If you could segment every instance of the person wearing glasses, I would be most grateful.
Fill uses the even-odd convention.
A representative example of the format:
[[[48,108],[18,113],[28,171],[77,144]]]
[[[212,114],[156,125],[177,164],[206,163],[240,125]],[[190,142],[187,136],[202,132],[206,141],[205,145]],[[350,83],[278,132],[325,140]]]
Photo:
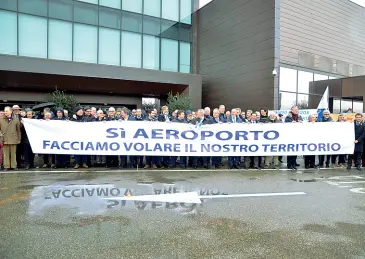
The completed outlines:
[[[318,163],[317,167],[323,167],[324,165],[324,161],[326,157],[326,163],[325,161],[326,167],[327,168],[329,168],[329,164],[331,160],[331,155],[319,155],[319,165]],[[330,116],[330,112],[329,110],[325,110],[323,114],[323,118],[319,121],[322,122],[333,122],[332,118]]]

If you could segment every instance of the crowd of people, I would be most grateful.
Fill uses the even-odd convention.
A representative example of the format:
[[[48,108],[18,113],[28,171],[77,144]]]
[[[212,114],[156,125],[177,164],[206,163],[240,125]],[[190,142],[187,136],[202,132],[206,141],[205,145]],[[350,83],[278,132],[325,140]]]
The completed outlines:
[[[168,106],[163,106],[160,113],[155,109],[148,111],[137,109],[130,111],[126,108],[116,108],[110,107],[107,111],[90,107],[76,107],[75,114],[69,116],[68,111],[61,107],[52,112],[50,108],[45,108],[43,112],[37,115],[31,110],[22,110],[17,104],[12,107],[5,107],[4,111],[0,111],[0,169],[6,170],[22,168],[27,170],[35,168],[35,155],[32,151],[27,134],[24,128],[22,118],[46,120],[69,120],[78,122],[109,121],[121,120],[126,121],[148,121],[197,124],[202,125],[220,123],[299,123],[303,122],[297,106],[293,106],[287,116],[270,112],[265,107],[255,112],[251,110],[244,111],[238,108],[227,110],[224,104],[212,110],[208,107],[196,111],[186,110],[177,110],[170,112]],[[90,156],[69,154],[71,155],[43,155],[43,165],[36,167],[49,168],[67,168],[72,165],[75,169],[93,167],[104,167],[158,169],[179,167],[183,169],[189,167],[196,169],[201,167],[208,169],[212,168],[219,169],[225,164],[223,157],[212,157],[206,156],[202,157],[132,156],[108,156],[100,155]],[[356,114],[354,123],[355,133],[355,149],[353,154],[331,155],[318,155],[317,164],[315,155],[304,156],[304,168],[333,167],[343,168],[347,165],[347,169],[351,169],[354,161],[357,169],[361,171],[362,161],[362,156],[365,134],[365,127],[362,114]],[[283,157],[259,157],[229,156],[228,161],[228,169],[253,169],[270,168],[279,169],[283,163]],[[327,109],[319,122],[317,114],[310,115],[308,121],[312,123],[333,121]],[[299,165],[296,156],[288,156],[286,165],[288,169],[296,170]],[[337,122],[345,122],[344,115],[340,114]]]

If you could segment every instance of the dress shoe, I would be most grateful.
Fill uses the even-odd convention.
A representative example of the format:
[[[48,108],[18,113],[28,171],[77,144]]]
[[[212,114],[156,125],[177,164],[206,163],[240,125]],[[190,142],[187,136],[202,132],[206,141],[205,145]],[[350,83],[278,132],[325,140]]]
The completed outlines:
[[[149,169],[151,167],[149,165],[145,165],[144,168],[145,169]]]
[[[358,172],[359,171],[361,171],[361,166],[359,164],[357,167]]]
[[[236,169],[240,169],[240,166],[239,165],[235,165],[234,168]]]
[[[18,168],[13,168],[14,171],[18,171]],[[361,169],[360,168],[360,170],[361,170]]]
[[[347,170],[350,170],[351,169],[351,165],[349,165],[351,164],[347,165]]]
[[[81,166],[86,169],[89,167],[85,164],[85,163]]]
[[[74,169],[78,169],[80,166],[81,165],[77,164],[74,166]]]
[[[296,163],[295,165],[296,167],[300,166],[300,164]]]
[[[152,167],[154,169],[158,169],[157,165],[153,164]]]
[[[6,172],[10,169],[7,168],[4,168],[3,171]]]
[[[30,166],[28,164],[25,168],[25,170],[29,170],[30,168]]]
[[[329,168],[329,164],[326,164],[326,168]]]

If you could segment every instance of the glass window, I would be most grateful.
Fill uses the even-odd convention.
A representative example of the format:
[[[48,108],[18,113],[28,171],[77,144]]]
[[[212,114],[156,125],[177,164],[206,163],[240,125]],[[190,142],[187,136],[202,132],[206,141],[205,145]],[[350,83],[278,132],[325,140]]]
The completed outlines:
[[[313,81],[313,73],[306,72],[304,71],[298,71],[298,92],[303,93],[309,94],[309,89],[310,85]]]
[[[338,98],[334,98],[333,101],[333,111],[331,112],[336,113],[341,113],[341,100]]]
[[[180,22],[184,23],[191,24],[192,5],[192,1],[190,0],[180,0]]]
[[[180,40],[190,42],[192,41],[192,26],[187,24],[180,23],[180,32],[179,30],[180,36]]]
[[[292,106],[296,104],[296,95],[297,94],[293,93],[280,92],[280,110],[290,110]]]
[[[121,9],[121,0],[99,0],[99,5],[110,7],[112,8]]]
[[[354,99],[353,104],[353,113],[363,113],[363,101],[355,101]]]
[[[297,104],[300,110],[301,109],[308,109],[308,104],[309,96],[304,94],[298,94],[297,103]]]
[[[0,39],[7,39],[5,40],[0,40],[0,53],[4,54],[17,55],[17,14],[13,12],[4,11],[0,10]]]
[[[118,30],[109,29],[105,28],[99,28],[99,64],[118,65],[119,67],[120,63],[120,31]]]
[[[178,41],[166,39],[161,39],[161,70],[177,72],[178,70]]]
[[[142,0],[122,0],[122,9],[128,11],[138,13],[142,13]]]
[[[314,75],[314,81],[319,81],[328,80],[328,76],[327,75],[315,74]]]
[[[0,8],[4,9],[9,10],[17,11],[17,1],[15,0],[0,0]]]
[[[47,58],[47,20],[48,19],[29,15],[19,14],[19,55],[26,56],[34,57]]]
[[[174,21],[179,21],[179,0],[162,0],[162,18]]]
[[[97,63],[97,27],[88,25],[78,24],[74,24],[73,53],[73,60],[75,61],[93,63]]]
[[[99,7],[99,25],[102,26],[118,29],[122,28],[121,27],[121,14],[120,10],[112,9],[111,8]]]
[[[49,33],[48,38],[49,36],[48,58],[52,59],[67,60],[72,60],[72,23],[63,21],[53,20],[49,20]]]
[[[284,67],[280,67],[280,79],[279,86],[280,90],[287,91],[296,92],[297,90],[297,70],[286,68]]]
[[[161,17],[161,0],[147,0],[149,1],[144,1],[144,14],[156,17]]]
[[[72,1],[66,0],[49,0],[49,17],[66,20],[72,21],[73,19],[73,5]]]
[[[121,65],[124,66],[132,67],[136,67],[140,68],[141,66],[142,45],[141,38],[142,40],[141,34],[134,33],[130,32],[122,32],[121,61]]]
[[[148,34],[155,35],[157,35],[156,36],[160,34],[160,20],[162,19],[146,16],[144,16],[143,19],[143,32]]]
[[[329,76],[329,80],[336,79],[338,78]]]
[[[159,70],[159,66],[160,40],[158,37],[148,35],[144,35],[143,38],[143,68]]]
[[[180,64],[179,71],[185,73],[190,73],[191,57],[191,44],[186,42],[180,42]]]
[[[43,16],[47,16],[47,0],[18,0],[18,4],[19,12],[20,12],[39,15]]]
[[[161,37],[166,38],[179,40],[179,23],[171,21],[165,20],[161,20]]]
[[[98,0],[76,0],[79,1],[85,2],[93,4],[98,4]]]
[[[98,25],[98,6],[96,5],[88,4],[75,1],[74,4],[74,21],[77,22],[90,24],[94,25]]]
[[[345,113],[353,113],[352,100],[348,100],[342,99],[341,102],[341,109],[342,111],[340,112]]]
[[[125,30],[136,32],[142,32],[142,15],[128,12],[122,12],[122,29]]]

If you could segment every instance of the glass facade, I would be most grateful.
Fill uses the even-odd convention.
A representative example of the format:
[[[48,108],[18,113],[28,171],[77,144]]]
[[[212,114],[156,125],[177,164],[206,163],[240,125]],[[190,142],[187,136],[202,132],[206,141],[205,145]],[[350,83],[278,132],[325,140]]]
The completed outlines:
[[[0,0],[0,54],[5,54],[81,62],[142,68],[187,73],[191,72],[192,13],[194,0],[15,0],[7,1]]]
[[[363,112],[363,101],[361,96],[351,96],[350,98],[348,93],[343,90],[347,87],[343,87],[344,79],[340,79],[331,75],[327,75],[324,73],[316,71],[305,70],[300,68],[288,67],[281,66],[279,74],[279,109],[290,109],[294,104],[298,105],[300,109],[317,109],[319,103],[327,87],[329,88],[329,108],[332,113],[342,113],[350,111],[357,112]]]

